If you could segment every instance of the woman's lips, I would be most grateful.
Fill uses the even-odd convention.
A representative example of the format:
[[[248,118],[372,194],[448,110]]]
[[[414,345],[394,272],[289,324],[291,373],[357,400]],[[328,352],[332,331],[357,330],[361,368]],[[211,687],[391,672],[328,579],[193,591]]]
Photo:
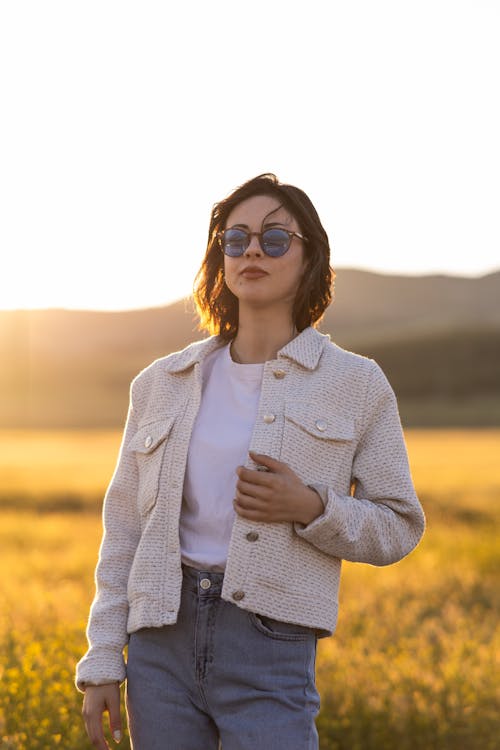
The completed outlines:
[[[248,266],[241,271],[240,275],[248,279],[257,279],[267,275],[267,272],[260,268],[255,266]]]

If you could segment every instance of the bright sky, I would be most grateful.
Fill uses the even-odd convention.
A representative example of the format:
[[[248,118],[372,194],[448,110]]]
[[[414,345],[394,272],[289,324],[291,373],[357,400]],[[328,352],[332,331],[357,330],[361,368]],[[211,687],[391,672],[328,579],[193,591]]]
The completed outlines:
[[[171,2],[87,0],[3,0],[0,5],[0,307],[60,307],[116,309],[161,305],[188,294],[204,251],[211,205],[249,178],[268,170],[305,190],[314,202],[332,243],[334,267],[366,268],[384,272],[481,274],[500,268],[500,3],[496,0],[251,0],[198,0]]]

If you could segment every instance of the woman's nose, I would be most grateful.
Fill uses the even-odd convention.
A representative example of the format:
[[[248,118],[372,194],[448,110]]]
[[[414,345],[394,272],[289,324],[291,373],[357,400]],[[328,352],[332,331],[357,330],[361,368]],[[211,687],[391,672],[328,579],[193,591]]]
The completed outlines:
[[[248,246],[245,251],[244,255],[248,257],[256,256],[258,257],[264,255],[260,244],[259,237],[254,234],[252,234],[250,238],[250,242]]]

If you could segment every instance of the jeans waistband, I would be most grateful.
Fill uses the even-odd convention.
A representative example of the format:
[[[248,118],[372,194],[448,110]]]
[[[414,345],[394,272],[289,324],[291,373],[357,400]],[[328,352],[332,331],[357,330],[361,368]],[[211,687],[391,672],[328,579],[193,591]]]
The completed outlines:
[[[222,588],[224,576],[224,572],[207,571],[199,570],[183,564],[182,567],[184,584],[188,585],[191,589],[202,595],[220,595]]]

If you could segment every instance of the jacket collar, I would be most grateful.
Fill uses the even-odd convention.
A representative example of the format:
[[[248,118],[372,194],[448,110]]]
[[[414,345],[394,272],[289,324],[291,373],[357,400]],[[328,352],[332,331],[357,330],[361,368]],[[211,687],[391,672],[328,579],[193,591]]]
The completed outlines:
[[[322,334],[312,327],[308,327],[297,336],[278,352],[278,357],[285,357],[294,361],[306,369],[313,370],[317,367],[324,348],[330,342],[330,338],[328,334]]]
[[[188,369],[200,362],[209,354],[217,348],[223,346],[225,342],[218,336],[212,336],[210,337],[193,343],[184,349],[169,356],[165,363],[165,371],[172,373],[177,373]]]
[[[278,352],[278,358],[284,357],[294,361],[306,369],[313,370],[317,367],[324,348],[330,341],[329,335],[322,334],[309,326]],[[220,336],[213,336],[206,339],[193,343],[183,350],[169,356],[165,364],[165,370],[170,373],[177,373],[188,369],[200,362],[209,354],[226,343]]]

